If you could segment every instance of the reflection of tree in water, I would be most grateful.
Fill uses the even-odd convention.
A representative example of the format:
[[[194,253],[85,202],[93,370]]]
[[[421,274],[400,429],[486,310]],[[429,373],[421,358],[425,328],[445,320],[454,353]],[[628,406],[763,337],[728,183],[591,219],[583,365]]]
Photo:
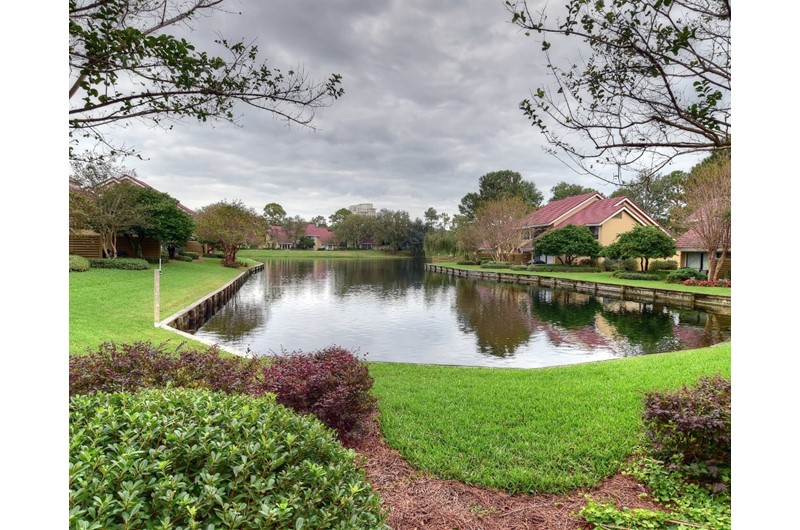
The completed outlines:
[[[501,357],[512,356],[519,346],[528,342],[532,334],[533,328],[531,320],[528,316],[530,312],[530,300],[527,291],[509,285],[480,283],[468,280],[456,282],[456,306],[459,329],[464,332],[475,334],[480,353]]]
[[[566,329],[575,329],[593,327],[596,314],[602,310],[602,304],[594,297],[586,294],[563,290],[538,289],[531,293],[532,314],[542,321],[557,325]]]
[[[454,276],[446,274],[425,274],[423,280],[423,301],[426,306],[435,306],[440,303],[443,298],[446,299],[449,295],[450,291],[457,282],[459,280]]]
[[[269,306],[255,297],[241,297],[237,295],[232,298],[221,311],[214,315],[203,327],[203,331],[214,333],[221,339],[227,341],[238,341],[257,328],[264,326],[269,319]]]
[[[397,297],[405,295],[409,288],[421,288],[422,279],[425,277],[421,259],[397,259],[395,260],[332,260],[331,265],[335,274],[334,293],[339,296],[346,296],[353,293],[368,291],[375,293],[380,297]]]
[[[634,302],[605,304],[602,311],[602,317],[614,327],[617,334],[626,340],[620,343],[617,353],[624,357],[669,351],[681,349],[681,344],[679,338],[675,334],[674,320],[672,315],[662,304],[649,304]]]

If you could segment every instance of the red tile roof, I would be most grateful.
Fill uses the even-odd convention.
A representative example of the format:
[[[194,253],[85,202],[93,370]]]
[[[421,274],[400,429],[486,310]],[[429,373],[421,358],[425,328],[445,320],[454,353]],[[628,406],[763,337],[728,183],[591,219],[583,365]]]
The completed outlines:
[[[124,175],[116,177],[112,177],[102,182],[100,186],[105,186],[114,183],[129,182],[142,187],[150,189],[155,189],[144,181],[129,175]],[[69,177],[69,183],[71,188],[76,189],[81,188],[79,181],[73,177]],[[194,216],[196,212],[179,202],[177,206],[190,215]]]
[[[526,226],[548,226],[570,211],[595,197],[602,199],[601,195],[595,192],[571,197],[560,200],[551,202],[541,208],[530,214],[526,220]]]
[[[317,237],[321,245],[333,244],[336,235],[325,227],[318,227],[312,224],[308,224],[305,233],[307,237]],[[270,231],[271,235],[281,244],[288,243],[288,237],[283,226],[276,226],[271,226]]]
[[[681,236],[676,240],[676,247],[679,249],[703,249],[704,246],[699,236],[694,229],[690,229],[690,230]]]

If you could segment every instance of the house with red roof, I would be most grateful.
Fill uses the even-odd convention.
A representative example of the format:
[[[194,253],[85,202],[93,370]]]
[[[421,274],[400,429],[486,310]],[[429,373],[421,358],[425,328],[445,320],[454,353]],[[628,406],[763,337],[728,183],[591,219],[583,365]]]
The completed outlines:
[[[523,253],[532,252],[534,240],[550,230],[570,225],[587,226],[601,245],[606,246],[614,242],[619,234],[630,231],[636,226],[655,226],[668,234],[664,228],[646,212],[627,197],[605,198],[596,191],[551,202],[530,214],[525,221],[526,239],[520,249]],[[548,263],[556,263],[556,256],[535,256],[534,259]]]
[[[326,228],[308,224],[305,230],[305,236],[314,240],[314,250],[324,249],[327,250],[332,250],[336,248],[335,234]],[[290,239],[283,226],[271,226],[268,232],[267,243],[267,248],[286,249],[294,248],[294,242]]]
[[[703,243],[701,238],[695,229],[691,228],[676,240],[676,246],[678,251],[679,257],[678,261],[681,268],[692,268],[707,273],[709,268],[710,263],[708,250]],[[727,247],[719,278],[725,277],[731,270],[731,250]],[[716,251],[716,259],[721,259],[724,249],[720,246]],[[688,220],[691,224],[693,215]]]

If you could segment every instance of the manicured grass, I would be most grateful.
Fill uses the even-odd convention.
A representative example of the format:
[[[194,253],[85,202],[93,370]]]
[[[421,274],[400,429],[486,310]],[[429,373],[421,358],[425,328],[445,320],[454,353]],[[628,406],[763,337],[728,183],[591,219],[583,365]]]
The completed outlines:
[[[513,274],[532,275],[569,279],[581,281],[631,286],[646,288],[705,294],[731,297],[731,288],[717,287],[685,286],[678,284],[656,281],[633,280],[614,278],[612,272],[590,273],[547,272],[517,271],[509,269],[487,269],[474,265],[459,265],[454,262],[437,262],[436,266],[443,266],[466,270],[475,270]]]
[[[411,257],[406,253],[401,252],[394,254],[376,250],[337,250],[325,251],[303,250],[283,250],[250,249],[248,250],[242,250],[237,253],[237,257],[245,257],[259,261],[265,261],[271,258],[323,259],[341,258],[360,259],[389,259],[406,258]]]
[[[90,348],[95,349],[102,343],[108,341],[122,342],[151,341],[158,343],[166,341],[175,346],[186,341],[182,337],[163,329],[154,327],[153,297],[154,287],[154,273],[152,268],[144,271],[130,271],[110,269],[91,269],[85,272],[70,273],[69,317],[69,354],[83,354]],[[219,288],[239,274],[244,270],[222,267],[218,258],[192,262],[168,262],[163,265],[161,280],[161,320]],[[193,347],[206,347],[201,343],[192,341]]]
[[[655,389],[673,388],[696,381],[700,376],[720,373],[730,378],[730,343],[709,348],[564,367],[540,369],[494,369],[378,363],[369,364],[380,406],[382,429],[390,445],[399,450],[412,465],[440,477],[513,492],[566,492],[576,488],[596,486],[601,480],[616,473],[635,447],[640,431],[643,392]]]

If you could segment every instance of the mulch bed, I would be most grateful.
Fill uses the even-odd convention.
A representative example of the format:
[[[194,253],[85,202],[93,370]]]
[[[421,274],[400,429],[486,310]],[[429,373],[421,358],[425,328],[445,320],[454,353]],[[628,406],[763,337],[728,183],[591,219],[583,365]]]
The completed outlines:
[[[638,496],[646,490],[632,478],[621,474],[608,479],[597,489],[577,491],[567,495],[512,494],[463,484],[456,481],[436,479],[413,469],[398,452],[387,445],[377,425],[374,421],[367,431],[352,448],[363,458],[362,466],[372,484],[379,493],[389,514],[388,524],[395,530],[520,530],[524,529],[557,530],[591,529],[592,526],[580,520],[575,514],[587,503],[584,495],[588,493],[596,500],[634,508],[660,509],[657,505]]]

